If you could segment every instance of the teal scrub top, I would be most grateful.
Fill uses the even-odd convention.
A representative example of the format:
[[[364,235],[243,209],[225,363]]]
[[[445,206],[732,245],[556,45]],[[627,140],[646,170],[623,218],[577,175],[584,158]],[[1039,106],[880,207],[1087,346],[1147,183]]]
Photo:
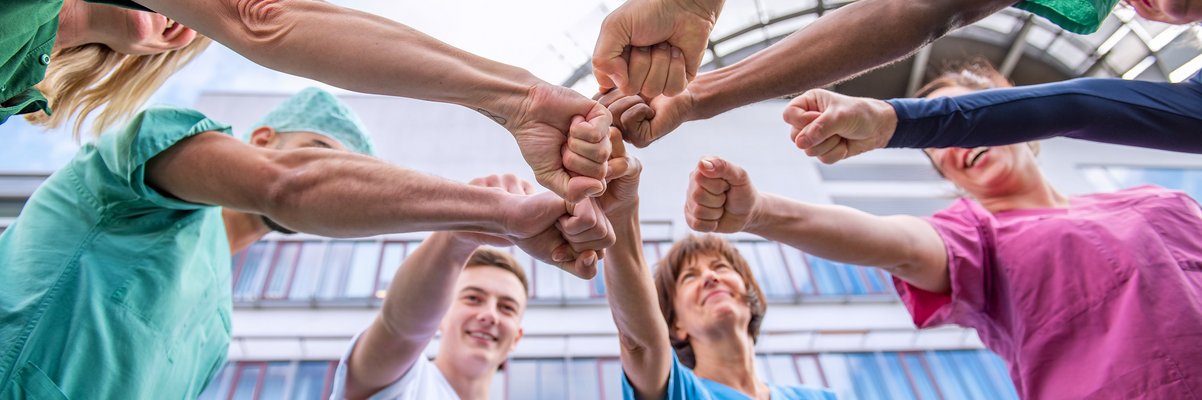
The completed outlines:
[[[1112,12],[1118,0],[1025,0],[1014,5],[1014,7],[1036,14],[1049,20],[1069,32],[1085,35],[1096,32],[1107,16]]]
[[[137,115],[125,129],[105,134],[94,144],[85,145],[69,163],[50,177],[33,194],[14,223],[0,235],[0,399],[173,399],[196,398],[224,363],[230,337],[231,289],[229,245],[219,207],[180,201],[152,189],[145,180],[145,165],[151,158],[187,137],[210,130],[230,134],[229,127],[211,120],[196,111],[176,108],[154,108]]]
[[[753,400],[749,397],[723,384],[699,377],[681,363],[674,351],[664,400]],[[770,399],[775,400],[833,400],[837,398],[833,392],[827,389],[790,385],[768,385],[770,389]],[[623,372],[622,379],[622,391],[623,399],[628,400],[636,399],[633,387]]]
[[[47,100],[34,86],[42,80],[50,60],[59,22],[59,13],[63,5],[62,0],[5,0],[0,12],[0,104],[0,125],[13,115],[42,111],[50,112]],[[129,0],[85,0],[90,2],[108,4],[145,11],[149,10]]]

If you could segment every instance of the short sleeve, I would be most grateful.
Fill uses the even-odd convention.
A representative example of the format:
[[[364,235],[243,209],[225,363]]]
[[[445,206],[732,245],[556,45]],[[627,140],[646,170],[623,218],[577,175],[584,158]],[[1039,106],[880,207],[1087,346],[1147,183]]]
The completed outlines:
[[[706,399],[710,398],[702,383],[691,370],[682,365],[673,350],[672,355],[672,360],[664,400],[683,400]],[[636,399],[633,387],[623,369],[622,380],[622,389],[623,399],[628,400],[632,400]]]
[[[183,140],[199,133],[213,131],[231,135],[230,127],[212,120],[194,109],[158,107],[141,112],[123,129],[102,135],[95,145],[96,151],[102,159],[104,166],[117,182],[115,187],[106,187],[102,190],[128,193],[109,193],[113,198],[132,198],[131,206],[142,204],[163,208],[185,210],[199,209],[210,205],[186,202],[163,194],[149,186],[145,179],[145,165],[149,160]]]
[[[993,251],[995,244],[990,226],[991,215],[971,200],[961,199],[950,207],[935,214],[927,219],[944,243],[947,254],[949,272],[951,283],[951,294],[934,293],[913,286],[895,277],[893,281],[903,304],[910,311],[915,325],[920,328],[925,328],[947,324],[954,324],[972,327],[980,326],[990,306],[988,302],[994,263]]]
[[[423,355],[416,359],[411,367],[395,381],[369,397],[369,400],[412,399],[448,399],[457,398],[453,389],[441,374],[436,366]],[[348,377],[348,362],[351,354],[362,333],[354,337],[337,365],[329,399],[334,400],[341,400],[346,398],[346,384]]]

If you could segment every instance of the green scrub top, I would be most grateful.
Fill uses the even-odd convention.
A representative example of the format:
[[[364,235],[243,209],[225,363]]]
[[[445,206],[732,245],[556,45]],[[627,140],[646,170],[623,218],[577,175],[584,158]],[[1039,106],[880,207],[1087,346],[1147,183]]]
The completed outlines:
[[[1014,5],[1014,7],[1036,14],[1049,20],[1069,32],[1083,35],[1092,33],[1097,31],[1102,23],[1114,8],[1118,0],[1025,0]]]
[[[14,223],[0,235],[0,399],[173,399],[196,398],[224,363],[230,338],[231,288],[229,247],[220,207],[179,201],[155,190],[144,180],[147,161],[185,138],[208,130],[230,134],[230,128],[207,118],[195,110],[172,108],[154,108],[137,115],[126,129],[105,134],[94,144],[86,144],[69,164],[49,177],[31,197]]]
[[[61,0],[5,0],[0,12],[0,60],[4,60],[0,67],[0,125],[13,115],[42,111],[50,112],[46,97],[32,87],[42,80],[50,60],[59,22],[58,17],[63,4]],[[86,0],[95,3],[103,3],[145,11],[149,10],[129,0]]]

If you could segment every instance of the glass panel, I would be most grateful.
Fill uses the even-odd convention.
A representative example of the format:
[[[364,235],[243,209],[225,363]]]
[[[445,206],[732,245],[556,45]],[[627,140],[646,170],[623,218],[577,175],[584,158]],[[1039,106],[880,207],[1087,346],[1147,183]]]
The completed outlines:
[[[287,286],[291,280],[296,262],[303,244],[302,242],[278,242],[276,248],[276,252],[271,263],[272,267],[270,271],[270,280],[263,297],[276,299],[283,298],[286,293]]]
[[[653,269],[661,256],[659,243],[653,242],[644,242],[643,246],[644,256],[646,258],[649,268]],[[663,250],[666,252],[669,247],[664,246]]]
[[[568,396],[566,383],[567,379],[565,360],[559,359],[538,360],[538,394],[537,399],[542,400],[558,400],[567,398]]]
[[[605,359],[600,362],[601,366],[601,388],[604,400],[618,400],[623,398],[622,393],[622,386],[623,374],[621,364],[618,359]]]
[[[979,357],[975,351],[952,351],[945,355],[955,361],[958,371],[963,377],[969,388],[973,389],[978,393],[993,395],[1001,392],[1000,388],[995,387],[993,381],[984,370]]]
[[[318,283],[319,292],[318,293],[320,298],[330,299],[341,297],[344,290],[346,280],[353,260],[354,248],[354,242],[342,241],[331,242],[327,250],[324,269],[321,274],[322,278]]]
[[[543,299],[561,299],[564,295],[562,280],[565,273],[555,267],[535,260],[535,268],[538,278],[535,284],[535,288],[538,298]]]
[[[569,386],[572,400],[600,400],[600,396],[598,362],[596,359],[575,359],[570,362],[568,374],[569,378]]]
[[[307,399],[316,400],[320,400],[323,395],[322,391],[325,386],[325,381],[330,363],[323,361],[316,361],[314,362],[301,362],[294,380],[291,392],[291,398],[295,400]]]
[[[501,370],[496,373],[490,385],[490,393],[489,397],[492,399],[506,399],[505,394],[505,390],[507,382],[506,369]]]
[[[858,353],[846,354],[848,367],[858,399],[888,399],[887,393],[881,381],[887,379],[881,373],[877,365],[873,354]]]
[[[921,355],[912,353],[905,353],[900,356],[903,367],[909,374],[909,376],[919,396],[924,399],[938,399],[942,396],[938,393],[932,378],[922,360]]]
[[[753,276],[768,297],[768,290],[765,286],[767,277],[762,264],[759,259],[758,253],[755,249],[754,243],[748,242],[735,242],[734,244],[737,249],[739,254],[746,259],[746,261],[750,267]]]
[[[285,386],[288,377],[295,368],[295,364],[291,362],[273,362],[267,364],[267,372],[262,386],[260,390],[258,398],[263,399],[282,399],[285,395]]]
[[[206,400],[225,399],[229,392],[230,379],[234,372],[235,368],[235,364],[231,363],[227,363],[207,386],[198,398],[198,400]]]
[[[506,368],[507,386],[507,399],[536,399],[536,395],[538,387],[537,362],[533,360],[510,360]]]
[[[876,353],[876,359],[883,373],[883,382],[886,390],[888,398],[902,399],[907,398],[914,399],[915,395],[905,372],[901,364],[897,353]]]
[[[406,243],[400,242],[390,242],[384,244],[383,253],[380,266],[381,271],[379,277],[379,283],[373,295],[378,298],[384,298],[391,281],[395,275],[403,261],[405,254]]]
[[[260,376],[263,372],[263,364],[259,363],[243,364],[236,385],[232,398],[235,399],[252,399]]]
[[[779,385],[801,385],[792,357],[787,355],[773,355],[766,358],[768,366],[774,384]]]
[[[945,363],[939,352],[924,352],[925,359],[926,359],[940,391],[945,399],[967,398],[970,396],[963,384],[960,377],[956,374],[954,365]]]
[[[794,358],[795,364],[800,376],[801,383],[805,385],[826,387],[828,385],[824,377],[822,368],[819,364],[818,357],[811,355],[802,355]]]
[[[764,355],[755,355],[755,369],[757,377],[762,381],[772,384],[774,383],[772,372],[768,366],[766,356]]]
[[[592,290],[591,297],[604,298],[606,294],[604,279],[605,264],[603,260],[599,260],[597,265],[598,273],[591,282],[592,286]]]
[[[866,283],[866,289],[868,293],[886,293],[886,286],[879,275],[875,273],[878,269],[869,267],[856,266],[851,268],[855,270],[857,277]]]
[[[239,274],[236,278],[234,290],[234,300],[255,300],[259,292],[258,291],[262,284],[262,275],[263,266],[267,263],[264,259],[270,248],[273,243],[267,242],[257,242],[245,251],[245,257]]]
[[[786,268],[777,243],[773,242],[759,242],[755,244],[754,248],[765,273],[764,280],[761,284],[766,292],[766,296],[770,298],[786,298],[790,299],[795,297],[796,293],[794,289],[790,273]]]
[[[348,298],[366,298],[373,295],[373,287],[379,265],[379,260],[381,253],[381,242],[357,242],[354,247],[353,258],[347,280],[343,297]]]
[[[857,267],[842,263],[832,262],[836,267],[845,286],[844,287],[848,289],[848,294],[863,294],[867,293],[863,277],[856,269]]]
[[[784,254],[784,260],[788,265],[792,277],[803,294],[814,294],[814,284],[810,269],[803,255],[799,250],[786,246],[778,244],[782,253]]]
[[[835,392],[838,398],[845,399],[853,398],[856,393],[851,373],[846,356],[842,354],[828,354],[817,355],[819,362],[829,387]]]
[[[806,255],[806,261],[814,273],[818,292],[819,295],[841,295],[847,293],[842,278],[836,268],[837,266],[831,261],[810,255]]]
[[[988,371],[996,386],[1002,388],[1002,393],[1008,399],[1017,399],[1018,395],[1008,372],[1008,368],[1002,359],[992,352],[987,350],[980,350],[976,352],[981,358],[986,370]]]
[[[292,300],[307,300],[313,297],[322,272],[326,269],[325,257],[327,246],[325,242],[305,242],[302,249],[288,296]]]

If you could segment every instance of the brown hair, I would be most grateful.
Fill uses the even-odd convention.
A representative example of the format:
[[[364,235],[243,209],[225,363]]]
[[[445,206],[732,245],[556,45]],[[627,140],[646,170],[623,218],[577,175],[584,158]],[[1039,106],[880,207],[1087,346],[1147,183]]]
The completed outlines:
[[[528,299],[529,297],[529,290],[527,278],[524,270],[521,266],[517,259],[507,252],[493,248],[482,247],[473,252],[465,265],[465,268],[478,267],[494,267],[502,269],[511,273],[518,278]]]
[[[194,40],[183,48],[152,55],[128,55],[117,52],[104,45],[95,43],[54,50],[43,80],[35,87],[45,95],[53,114],[49,115],[41,111],[24,116],[29,122],[52,129],[74,119],[72,135],[79,140],[83,123],[90,114],[103,107],[93,122],[90,134],[96,135],[132,116],[167,79],[201,53],[211,43],[209,39],[198,34]]]
[[[700,255],[707,254],[721,257],[730,263],[746,284],[747,300],[751,315],[747,330],[753,341],[757,340],[760,329],[766,310],[764,296],[746,260],[730,242],[716,235],[690,235],[674,243],[667,253],[656,265],[654,281],[657,291],[660,311],[671,333],[676,318],[673,303],[676,293],[677,277],[684,265]],[[690,344],[687,340],[681,340],[670,334],[670,342],[682,364],[689,368],[695,368],[696,360]]]

